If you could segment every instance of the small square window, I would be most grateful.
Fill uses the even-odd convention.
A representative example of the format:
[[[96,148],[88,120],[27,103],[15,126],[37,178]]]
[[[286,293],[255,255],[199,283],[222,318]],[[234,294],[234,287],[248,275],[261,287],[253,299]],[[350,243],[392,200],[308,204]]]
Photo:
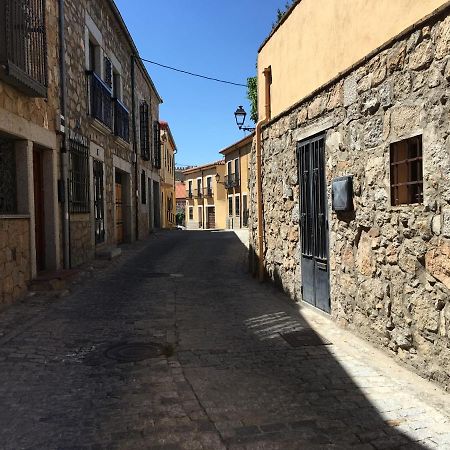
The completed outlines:
[[[423,202],[423,169],[422,146],[422,136],[416,136],[390,145],[390,165],[391,171],[390,175],[391,187],[391,202],[392,206],[407,204],[417,204]]]

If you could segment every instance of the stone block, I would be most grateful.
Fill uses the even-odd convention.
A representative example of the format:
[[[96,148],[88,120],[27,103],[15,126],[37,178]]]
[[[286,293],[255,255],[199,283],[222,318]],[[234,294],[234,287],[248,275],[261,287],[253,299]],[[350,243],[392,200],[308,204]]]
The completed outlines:
[[[403,41],[392,48],[389,52],[387,58],[387,69],[389,74],[393,73],[393,72],[398,70],[402,70],[404,63],[406,50],[406,46]]]
[[[450,238],[450,207],[443,207],[441,217],[442,221],[442,225],[441,232],[444,237]]]
[[[425,263],[427,271],[435,278],[445,285],[450,290],[450,241],[446,239],[441,239],[436,246],[436,247],[428,251],[425,256]]]
[[[420,109],[418,106],[410,105],[402,105],[397,107],[392,108],[390,121],[391,125],[391,133],[397,138],[402,137],[403,135],[411,133],[411,131],[419,127],[420,121]]]
[[[434,49],[431,40],[426,40],[421,42],[409,56],[409,66],[411,69],[416,71],[425,69],[430,65],[433,59],[434,55]]]
[[[349,76],[349,77],[345,79],[343,87],[343,99],[344,107],[347,107],[351,105],[356,102],[358,98],[357,87],[357,80],[355,76]]]
[[[442,59],[450,54],[450,17],[446,17],[440,24],[437,30],[435,38],[436,45],[435,54],[436,59]]]

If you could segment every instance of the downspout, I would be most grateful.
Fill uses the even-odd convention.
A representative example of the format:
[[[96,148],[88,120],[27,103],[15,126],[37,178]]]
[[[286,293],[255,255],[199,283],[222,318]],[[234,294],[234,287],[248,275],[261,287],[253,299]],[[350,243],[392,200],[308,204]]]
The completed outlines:
[[[66,83],[65,48],[65,15],[64,0],[59,0],[58,4],[59,22],[59,60],[60,82],[60,107],[63,120],[61,124],[65,127],[61,142],[61,181],[63,197],[62,199],[62,229],[63,265],[64,269],[70,269],[71,265],[70,256],[70,228],[69,205],[68,178],[69,178],[68,159],[68,128],[67,105]]]
[[[258,222],[257,221],[258,239],[258,277],[260,282],[264,282],[264,245],[263,206],[262,183],[262,158],[261,151],[262,131],[262,127],[269,121],[271,113],[270,85],[271,83],[271,68],[270,66],[263,71],[265,82],[265,117],[257,123],[255,131],[256,139],[256,165],[257,177],[256,178],[257,188]]]
[[[138,164],[137,143],[136,116],[135,118],[136,112],[135,87],[135,56],[133,53],[131,56],[131,80],[132,102],[132,122],[133,144],[133,148],[135,160],[135,237],[137,241],[139,238],[139,192],[138,185],[139,187],[138,170]]]

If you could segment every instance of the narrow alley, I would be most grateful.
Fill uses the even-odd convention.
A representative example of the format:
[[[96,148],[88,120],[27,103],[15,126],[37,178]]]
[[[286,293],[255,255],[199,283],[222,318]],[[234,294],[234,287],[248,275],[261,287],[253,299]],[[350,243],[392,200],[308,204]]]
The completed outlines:
[[[5,449],[113,449],[297,449],[356,448],[363,449],[406,448],[450,448],[450,395],[397,365],[386,355],[339,328],[324,315],[303,306],[299,312],[281,293],[268,284],[260,284],[246,273],[246,248],[233,232],[175,231],[157,233],[143,243],[127,246],[122,257],[102,269],[67,296],[51,299],[41,294],[13,305],[2,313],[0,325],[0,448]]]

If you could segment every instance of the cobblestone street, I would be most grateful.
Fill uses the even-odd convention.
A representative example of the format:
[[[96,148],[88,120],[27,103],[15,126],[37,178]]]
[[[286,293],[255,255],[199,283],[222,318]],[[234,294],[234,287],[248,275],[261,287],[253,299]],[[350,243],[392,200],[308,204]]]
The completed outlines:
[[[37,295],[4,310],[0,316],[0,448],[5,449],[35,448],[40,449],[124,449],[306,449],[347,448],[370,449],[401,448],[429,448],[450,449],[450,395],[397,365],[386,355],[333,324],[327,317],[307,307],[294,308],[283,295],[268,284],[260,284],[246,273],[245,247],[233,232],[195,232],[175,231],[157,233],[146,241],[126,247],[122,257],[93,272],[95,277],[83,276],[70,294],[61,297]],[[310,329],[312,341],[319,333],[328,345],[292,346],[279,334]],[[127,363],[127,358],[143,356],[138,347],[125,349],[121,359],[114,345],[159,343],[160,356]]]

